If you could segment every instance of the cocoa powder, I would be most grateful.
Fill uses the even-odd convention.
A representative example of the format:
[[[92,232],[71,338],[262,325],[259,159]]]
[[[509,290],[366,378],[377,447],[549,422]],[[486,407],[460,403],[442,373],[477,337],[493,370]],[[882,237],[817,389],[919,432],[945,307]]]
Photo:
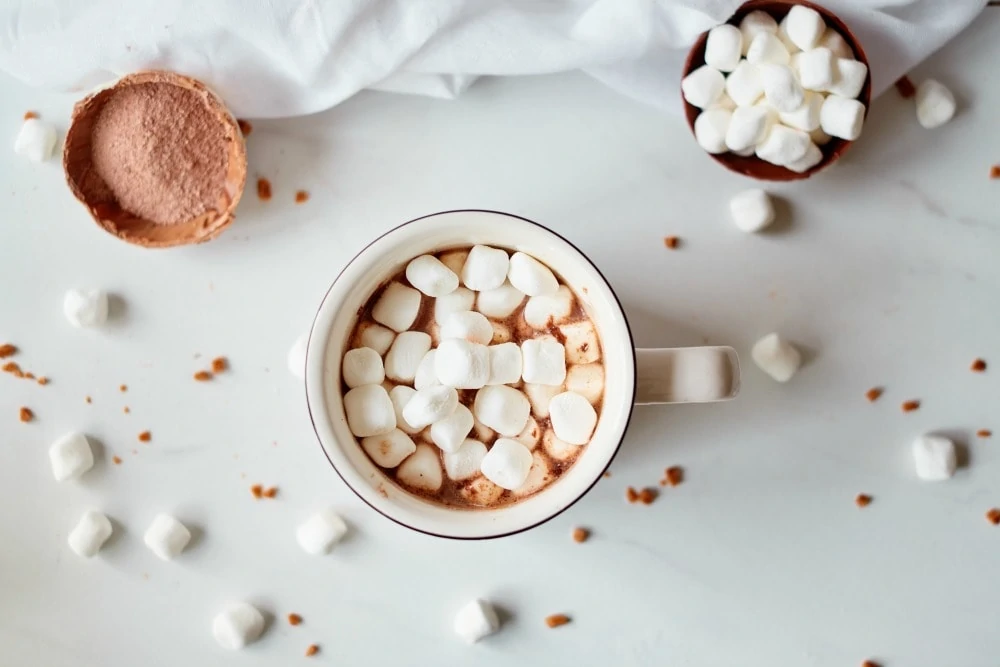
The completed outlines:
[[[172,224],[184,222],[221,206],[228,163],[228,154],[223,131],[204,100],[194,91],[164,83],[143,83],[116,90],[101,110],[94,124],[91,139],[91,156],[94,175],[102,182],[104,199],[115,201],[123,209],[136,216],[158,224]]]

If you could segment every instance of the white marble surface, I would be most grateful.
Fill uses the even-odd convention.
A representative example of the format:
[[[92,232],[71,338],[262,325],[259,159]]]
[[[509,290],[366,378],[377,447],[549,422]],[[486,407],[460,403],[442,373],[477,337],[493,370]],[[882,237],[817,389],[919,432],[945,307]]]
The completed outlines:
[[[1000,438],[976,440],[976,428],[1000,429],[1000,261],[1000,182],[987,180],[989,165],[1000,162],[998,48],[1000,10],[992,9],[967,32],[913,74],[938,76],[956,91],[962,110],[954,122],[932,133],[918,127],[911,104],[891,92],[875,104],[863,139],[836,168],[807,183],[779,187],[786,222],[772,234],[748,238],[727,221],[727,197],[750,183],[721,170],[699,151],[684,125],[610,93],[583,75],[482,81],[457,103],[369,93],[314,118],[258,123],[249,141],[252,172],[272,179],[276,199],[263,205],[249,192],[235,225],[218,240],[200,247],[155,252],[129,247],[97,230],[64,187],[58,162],[34,167],[0,151],[0,339],[19,345],[21,366],[53,378],[46,388],[1,375],[0,640],[6,665],[291,665],[314,642],[323,646],[318,665],[511,665],[841,666],[875,657],[887,666],[996,665],[1000,532],[983,514],[1000,503]],[[380,231],[420,214],[466,205],[507,210],[549,224],[588,251],[620,293],[641,345],[731,343],[744,354],[744,393],[729,405],[638,409],[612,476],[561,517],[526,534],[494,542],[453,543],[408,532],[369,511],[344,488],[319,450],[304,411],[302,387],[285,371],[285,354],[342,264]],[[225,654],[212,640],[209,621],[227,600],[256,600],[276,618],[261,642],[240,655]],[[909,460],[909,440],[926,429],[956,434],[970,463],[946,484],[918,483]],[[99,285],[121,296],[125,310],[106,331],[72,331],[60,313],[66,287]],[[776,385],[748,363],[749,345],[775,328],[809,350],[810,363],[789,385]],[[86,431],[103,444],[101,460],[79,483],[54,483],[45,454],[49,441],[71,428]],[[352,538],[328,558],[307,557],[293,540],[297,523],[327,503],[340,507],[355,529]],[[489,596],[510,612],[502,633],[470,649],[451,635],[452,614],[472,596]],[[175,562],[162,563],[142,545],[141,534],[158,511],[169,511],[198,529],[193,546]],[[0,122],[12,138],[24,110],[34,108],[65,126],[71,102],[3,80]],[[88,506],[112,516],[117,534],[97,558],[85,562],[69,552],[65,536]],[[685,466],[688,480],[647,508],[624,503],[625,486],[653,484],[672,463]],[[190,375],[218,354],[229,356],[233,370],[211,384],[195,385]],[[247,489],[253,481],[281,487],[277,500],[255,502]],[[572,615],[572,625],[549,631],[541,620],[555,611]],[[568,537],[575,524],[593,528],[593,540],[578,546]],[[870,406],[863,393],[874,384],[887,388],[882,400]],[[977,355],[993,363],[984,376],[967,370]],[[31,425],[16,421],[21,404],[38,414]],[[660,243],[668,233],[684,239],[675,253]],[[859,491],[876,497],[865,511],[853,505]],[[298,187],[314,195],[303,207],[291,203]],[[921,410],[903,415],[901,401],[920,398]],[[293,610],[306,619],[294,629],[282,619]],[[146,428],[154,435],[149,446],[135,440]]]

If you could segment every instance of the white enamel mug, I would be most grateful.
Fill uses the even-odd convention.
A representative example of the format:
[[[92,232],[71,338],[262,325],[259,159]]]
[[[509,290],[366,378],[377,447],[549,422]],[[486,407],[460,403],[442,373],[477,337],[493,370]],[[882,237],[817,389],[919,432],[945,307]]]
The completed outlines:
[[[601,477],[619,449],[636,404],[713,402],[734,398],[739,388],[739,363],[734,349],[727,347],[701,347],[666,349],[636,349],[621,305],[606,279],[584,254],[561,236],[532,221],[505,213],[479,210],[461,210],[439,213],[412,220],[380,236],[357,255],[337,277],[324,298],[310,331],[305,369],[308,408],[319,442],[336,472],[361,499],[378,512],[401,525],[431,535],[459,539],[499,538],[532,528],[556,516],[586,494]],[[359,313],[373,292],[418,255],[481,244],[527,253],[550,267],[572,290],[595,325],[601,342],[606,382],[601,414],[593,436],[573,465],[548,487],[516,503],[495,509],[463,509],[436,504],[408,492],[387,477],[367,456],[347,426],[340,381],[342,361]]]

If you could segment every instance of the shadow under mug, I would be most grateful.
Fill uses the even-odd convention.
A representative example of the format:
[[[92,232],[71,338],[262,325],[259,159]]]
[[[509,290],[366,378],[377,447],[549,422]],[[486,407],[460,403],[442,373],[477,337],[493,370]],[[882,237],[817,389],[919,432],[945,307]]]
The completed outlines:
[[[635,349],[626,316],[616,295],[596,266],[569,241],[535,222],[506,213],[481,210],[456,210],[429,215],[405,223],[374,240],[345,267],[325,295],[310,331],[305,369],[307,404],[317,437],[330,463],[349,488],[373,509],[399,524],[425,534],[456,539],[486,539],[510,535],[535,527],[561,513],[589,491],[608,467],[620,447],[635,404],[721,401],[735,397],[739,388],[739,363],[734,349],[727,347]],[[528,253],[552,269],[573,292],[596,327],[601,345],[606,382],[598,423],[589,444],[585,445],[574,463],[546,488],[516,503],[493,509],[462,509],[434,503],[410,493],[387,477],[367,456],[347,426],[340,380],[341,364],[359,313],[374,292],[416,256],[480,244]]]

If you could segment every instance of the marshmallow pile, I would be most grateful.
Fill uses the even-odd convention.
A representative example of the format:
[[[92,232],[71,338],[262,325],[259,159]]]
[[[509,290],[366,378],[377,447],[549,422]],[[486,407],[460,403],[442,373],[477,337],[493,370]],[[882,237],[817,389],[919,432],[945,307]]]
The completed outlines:
[[[425,492],[439,491],[446,477],[462,484],[473,504],[488,504],[506,490],[516,491],[525,486],[533,467],[540,468],[532,478],[548,482],[547,464],[531,452],[542,440],[553,443],[546,451],[568,461],[589,440],[598,420],[595,406],[603,393],[604,376],[597,333],[590,320],[572,320],[574,297],[546,265],[524,253],[477,245],[466,251],[449,251],[440,256],[422,255],[409,262],[404,275],[387,284],[371,308],[372,321],[363,321],[356,330],[355,347],[345,354],[341,366],[347,424],[369,457],[381,468],[396,469],[396,478],[406,486]],[[547,417],[552,425],[543,438],[537,419]],[[523,343],[511,342],[516,328]],[[459,390],[466,396],[467,405],[459,401]],[[427,331],[410,330],[417,325]]]
[[[702,110],[694,124],[696,140],[709,154],[728,152],[758,158],[802,174],[822,161],[821,147],[835,137],[851,141],[860,137],[866,106],[857,99],[869,74],[866,65],[856,60],[850,47],[838,31],[827,27],[822,16],[812,8],[795,4],[780,24],[764,11],[752,11],[737,25],[723,24],[708,31],[704,65],[689,73],[681,82],[684,100]]]

